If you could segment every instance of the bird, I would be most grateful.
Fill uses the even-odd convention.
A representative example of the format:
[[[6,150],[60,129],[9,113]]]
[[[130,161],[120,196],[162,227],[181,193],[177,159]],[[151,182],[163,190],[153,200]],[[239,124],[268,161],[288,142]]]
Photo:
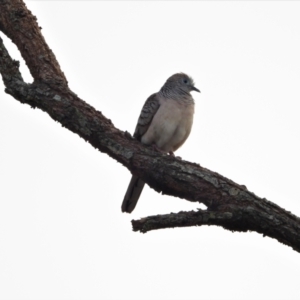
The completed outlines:
[[[200,93],[200,90],[196,88],[193,79],[185,73],[176,73],[167,79],[165,83],[158,92],[151,95],[145,102],[138,120],[133,137],[145,145],[151,145],[157,150],[167,153],[174,156],[175,151],[184,144],[191,131],[194,113],[194,100],[190,92],[195,91]],[[132,213],[139,199],[145,183],[142,179],[133,174],[123,200],[121,208],[122,212]]]

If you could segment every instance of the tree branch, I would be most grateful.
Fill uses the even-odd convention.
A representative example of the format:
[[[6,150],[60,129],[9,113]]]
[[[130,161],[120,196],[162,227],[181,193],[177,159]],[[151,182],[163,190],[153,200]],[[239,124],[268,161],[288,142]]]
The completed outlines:
[[[67,81],[52,51],[48,46],[41,33],[41,29],[36,22],[37,18],[33,16],[22,1],[12,0],[14,1],[6,0],[1,0],[0,7],[1,7],[0,16],[0,29],[5,35],[11,39],[13,43],[17,46],[29,69],[34,80],[52,83],[52,84],[67,85]]]
[[[219,207],[215,210],[202,210],[186,212],[180,212],[175,214],[171,214],[152,216],[136,220],[132,220],[133,230],[145,233],[145,232],[158,229],[180,227],[208,225],[213,225],[220,226],[227,230],[240,232],[255,231],[262,234],[276,239],[282,243],[290,246],[295,250],[300,252],[299,233],[300,227],[299,218],[286,211],[267,200],[258,198],[260,202],[260,209],[253,206],[238,205],[240,206],[229,205],[225,207]]]
[[[132,221],[134,231],[145,232],[156,229],[201,225],[217,225],[229,230],[238,231],[252,230],[274,238],[300,252],[300,219],[289,212],[265,199],[259,198],[245,187],[230,180],[197,164],[181,160],[155,151],[150,147],[146,147],[134,139],[129,133],[121,131],[114,127],[112,122],[91,106],[82,100],[68,88],[67,81],[54,55],[46,43],[37,24],[36,19],[21,0],[0,0],[0,30],[4,33],[16,44],[24,59],[34,79],[32,84],[25,83],[19,71],[18,63],[12,59],[0,38],[0,70],[7,93],[19,101],[44,111],[54,120],[59,122],[66,128],[75,133],[99,150],[107,154],[122,164],[134,174],[142,178],[147,184],[158,192],[205,204],[208,209],[195,212],[182,212],[175,214],[148,217],[137,221]]]

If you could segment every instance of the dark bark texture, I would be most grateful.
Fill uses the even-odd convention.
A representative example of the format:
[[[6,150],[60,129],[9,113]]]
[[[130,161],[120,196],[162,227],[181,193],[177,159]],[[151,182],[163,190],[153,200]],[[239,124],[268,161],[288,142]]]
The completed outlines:
[[[144,145],[132,138],[131,134],[119,130],[113,126],[112,122],[101,113],[85,102],[69,89],[67,81],[53,53],[46,43],[42,35],[36,19],[21,0],[0,0],[0,30],[17,46],[29,69],[34,80],[31,84],[24,82],[19,70],[19,63],[11,58],[0,37],[0,70],[5,87],[5,91],[18,101],[40,109],[49,114],[51,118],[78,135],[98,149],[116,160],[136,175],[140,177],[151,187],[157,191],[190,201],[202,203],[207,206],[207,210],[202,210],[163,215],[152,216],[132,221],[134,231],[145,232],[156,229],[202,225],[216,225],[232,231],[254,231],[276,239],[281,242],[292,247],[296,251],[300,252],[300,219],[296,216],[264,198],[260,198],[246,188],[216,173],[202,167],[198,164],[187,162],[168,155],[162,154]]]

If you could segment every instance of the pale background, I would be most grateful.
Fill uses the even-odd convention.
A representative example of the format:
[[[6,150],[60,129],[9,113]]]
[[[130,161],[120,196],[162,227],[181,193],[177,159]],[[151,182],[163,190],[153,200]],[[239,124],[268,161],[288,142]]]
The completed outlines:
[[[21,104],[5,93],[1,80],[0,90],[0,299],[300,299],[300,254],[272,239],[253,233],[232,233],[216,227],[201,227],[161,230],[143,234],[132,232],[130,220],[150,215],[195,209],[201,205],[161,195],[146,187],[133,215],[121,214],[120,206],[131,175],[128,170],[106,155],[101,153],[51,119],[43,112]],[[168,77],[177,72],[186,72],[193,77],[202,94],[193,93],[196,103],[195,120],[191,136],[177,154],[247,186],[249,190],[300,216],[299,168],[300,132],[299,104],[300,100],[300,2],[97,2],[27,1],[27,5],[37,17],[45,38],[55,54],[74,92],[113,121],[117,129],[133,131],[143,103],[151,93],[158,91]],[[16,59],[21,60],[16,48],[1,34],[12,56]],[[26,81],[31,83],[31,78],[22,60],[21,69]]]

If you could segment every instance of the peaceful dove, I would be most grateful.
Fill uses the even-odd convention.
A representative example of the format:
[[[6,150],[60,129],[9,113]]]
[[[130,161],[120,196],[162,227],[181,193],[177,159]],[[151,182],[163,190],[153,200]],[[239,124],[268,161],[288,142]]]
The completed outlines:
[[[138,140],[147,145],[152,145],[157,149],[172,154],[186,141],[190,133],[193,121],[194,109],[194,100],[190,93],[192,91],[200,92],[194,85],[193,79],[184,73],[178,73],[171,76],[157,93],[151,95],[146,101],[143,107],[133,136]],[[145,184],[139,177],[133,175],[130,182],[122,204],[122,212],[131,213],[135,207]]]

